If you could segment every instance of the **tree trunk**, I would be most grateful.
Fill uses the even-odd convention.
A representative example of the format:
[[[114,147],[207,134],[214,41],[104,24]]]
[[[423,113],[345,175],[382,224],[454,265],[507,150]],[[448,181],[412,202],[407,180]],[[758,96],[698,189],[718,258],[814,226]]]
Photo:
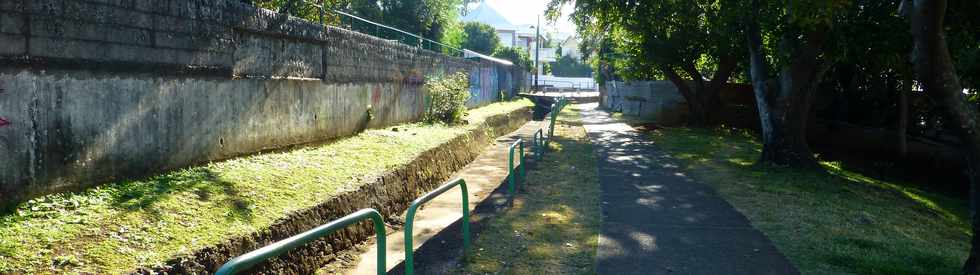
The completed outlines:
[[[669,66],[662,66],[661,69],[665,75],[676,87],[686,102],[691,116],[690,123],[701,126],[708,124],[708,109],[702,104],[704,103],[700,98],[696,89],[692,89],[690,83],[681,77],[674,69]]]
[[[808,40],[797,49],[792,51],[793,60],[781,68],[778,86],[768,79],[768,68],[763,51],[761,33],[757,22],[751,18],[758,17],[758,0],[751,2],[755,16],[746,17],[748,50],[750,57],[750,70],[753,87],[759,111],[763,141],[763,150],[758,164],[783,167],[794,167],[820,169],[818,164],[807,144],[805,134],[812,99],[817,85],[827,67],[818,61],[819,50],[822,43],[822,35],[814,33],[807,36]],[[788,35],[782,38],[787,44],[793,38]],[[786,51],[789,47],[783,47]]]
[[[899,115],[898,113],[897,132],[898,152],[900,157],[904,158],[908,155],[907,136],[909,109],[909,96],[912,92],[913,75],[909,72],[902,72],[902,86],[899,92],[898,103]]]
[[[964,274],[980,274],[980,262],[977,258],[980,241],[978,209],[976,185],[980,179],[980,126],[978,123],[976,110],[967,102],[953,65],[944,36],[943,25],[947,2],[943,0],[916,0],[911,2],[910,26],[914,42],[913,54],[914,68],[927,94],[942,107],[948,120],[964,143],[964,151],[968,160],[967,175],[970,180],[971,216],[973,231],[970,254],[962,269]]]
[[[693,77],[690,81],[683,79],[671,66],[663,66],[661,69],[669,80],[677,87],[679,91],[688,103],[688,108],[692,115],[692,123],[701,126],[712,124],[718,121],[718,112],[724,109],[724,103],[721,99],[720,94],[721,90],[727,83],[737,65],[737,60],[734,56],[726,55],[720,58],[718,67],[710,81],[706,83],[699,71],[695,68],[693,63],[688,63],[684,66],[684,71]]]

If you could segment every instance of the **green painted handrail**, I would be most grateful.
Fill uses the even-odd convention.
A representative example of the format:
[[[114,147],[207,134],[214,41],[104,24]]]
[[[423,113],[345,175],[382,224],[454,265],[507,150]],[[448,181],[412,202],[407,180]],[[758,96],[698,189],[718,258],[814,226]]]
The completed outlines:
[[[524,143],[522,139],[518,138],[509,148],[509,161],[508,165],[509,169],[509,175],[508,173],[509,183],[508,190],[510,195],[512,196],[515,194],[516,180],[516,176],[514,172],[515,169],[514,164],[514,149],[519,146],[520,152],[520,167],[519,176],[522,180],[525,174],[524,173],[525,166],[524,155]]]
[[[548,134],[548,138],[545,140],[546,146],[549,144],[554,134],[554,128],[558,112],[560,112],[559,106],[560,106],[558,102],[551,104],[550,121]]]
[[[386,268],[385,227],[383,218],[377,210],[370,208],[366,208],[312,229],[239,256],[230,260],[220,267],[216,274],[219,275],[230,275],[247,269],[267,259],[272,258],[303,245],[330,234],[342,228],[368,218],[372,219],[374,225],[377,238],[377,248],[378,252],[377,259],[377,273],[381,275],[386,274]]]
[[[464,255],[467,253],[470,241],[469,229],[468,193],[465,181],[461,178],[457,178],[418,198],[412,202],[407,212],[404,232],[405,246],[405,274],[410,275],[414,273],[412,228],[415,214],[418,207],[440,195],[452,188],[459,185],[462,192],[462,210],[463,216],[462,221],[463,247]]]
[[[542,129],[538,129],[534,134],[532,139],[535,147],[535,159],[540,160],[547,149],[547,148],[544,147],[544,142],[543,140],[544,138]]]

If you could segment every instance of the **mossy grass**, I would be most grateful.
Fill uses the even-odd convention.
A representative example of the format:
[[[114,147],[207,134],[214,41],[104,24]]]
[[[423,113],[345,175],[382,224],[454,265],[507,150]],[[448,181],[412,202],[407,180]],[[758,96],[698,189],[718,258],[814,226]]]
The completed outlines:
[[[468,125],[410,124],[366,131],[355,136],[317,145],[287,151],[258,154],[179,170],[143,179],[108,183],[81,192],[63,193],[40,197],[18,205],[14,211],[0,215],[0,273],[84,273],[107,274],[129,273],[139,267],[152,267],[176,257],[220,242],[229,238],[254,232],[268,226],[291,212],[308,208],[346,190],[352,190],[369,179],[400,165],[408,163],[419,154],[467,132],[493,115],[506,113],[532,105],[526,100],[493,104],[468,111]]]
[[[820,162],[825,172],[754,166],[762,147],[755,136],[745,131],[726,129],[663,128],[649,134],[655,143],[681,161],[692,176],[716,188],[721,195],[749,218],[753,226],[763,231],[788,258],[805,274],[960,274],[959,268],[968,255],[969,243],[968,202],[940,194],[927,192],[913,184],[878,179],[864,175],[837,162]]]
[[[532,169],[527,170],[526,191],[519,194],[511,208],[489,221],[487,227],[475,239],[465,265],[458,273],[463,274],[595,274],[595,254],[598,243],[599,218],[599,187],[595,154],[581,123],[577,105],[564,108],[558,119],[555,136],[548,154]]]

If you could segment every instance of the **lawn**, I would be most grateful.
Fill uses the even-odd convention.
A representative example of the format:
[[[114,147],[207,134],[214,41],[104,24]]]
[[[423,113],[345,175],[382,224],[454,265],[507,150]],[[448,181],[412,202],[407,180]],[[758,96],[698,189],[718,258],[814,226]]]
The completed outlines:
[[[834,162],[821,162],[827,173],[771,168],[759,168],[753,165],[761,150],[761,145],[753,135],[743,131],[714,129],[665,128],[650,133],[651,137],[659,147],[673,154],[694,177],[712,186],[772,240],[779,249],[805,274],[960,274],[959,269],[968,254],[970,236],[966,201],[925,191],[911,184],[885,181],[863,175]]]
[[[599,187],[595,155],[580,121],[580,115],[574,105],[570,105],[560,115],[549,153],[531,169],[527,170],[526,193],[519,193],[512,208],[488,222],[487,228],[473,241],[473,251],[461,273],[478,274],[594,274],[599,225]]]
[[[369,130],[355,136],[328,143],[282,152],[260,154],[189,168],[139,180],[109,183],[81,192],[57,194],[41,197],[19,205],[15,211],[0,215],[0,273],[127,273],[141,266],[154,266],[180,255],[215,244],[232,236],[244,235],[266,227],[290,212],[309,208],[386,171],[409,162],[418,155],[474,128],[489,116],[505,113],[531,105],[528,100],[494,104],[471,110],[467,116],[468,125],[449,126],[443,125],[408,124],[386,129]]]

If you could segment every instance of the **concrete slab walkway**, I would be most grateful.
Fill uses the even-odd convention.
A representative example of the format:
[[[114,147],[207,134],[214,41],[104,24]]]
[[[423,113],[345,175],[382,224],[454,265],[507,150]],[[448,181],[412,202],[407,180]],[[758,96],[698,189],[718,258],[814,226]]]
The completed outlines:
[[[485,152],[453,176],[463,178],[467,184],[469,194],[469,208],[472,212],[478,205],[488,200],[498,200],[501,206],[507,197],[502,194],[491,196],[494,190],[506,184],[506,178],[508,171],[508,162],[509,146],[518,138],[525,139],[525,154],[529,160],[532,156],[532,136],[536,130],[548,127],[547,121],[530,121],[517,130],[496,139]],[[426,242],[446,230],[459,230],[458,226],[449,227],[462,219],[460,188],[454,188],[424,205],[416,214],[413,232],[413,246],[416,250]],[[404,230],[388,230],[386,253],[386,264],[389,272],[396,274],[402,273],[405,251]],[[376,274],[376,246],[369,244],[370,248],[360,252],[356,266],[342,273],[348,274],[368,275]],[[433,266],[421,266],[416,255],[416,274],[432,274]],[[443,249],[458,249],[462,244],[445,244]],[[449,267],[438,267],[444,271]],[[400,219],[404,222],[404,216]]]
[[[748,220],[706,185],[695,181],[676,165],[676,161],[628,125],[614,119],[606,112],[595,109],[598,104],[589,104],[583,111],[583,123],[596,150],[601,188],[602,216],[597,262],[598,274],[799,274],[796,268],[775,248],[767,237],[751,226]]]

